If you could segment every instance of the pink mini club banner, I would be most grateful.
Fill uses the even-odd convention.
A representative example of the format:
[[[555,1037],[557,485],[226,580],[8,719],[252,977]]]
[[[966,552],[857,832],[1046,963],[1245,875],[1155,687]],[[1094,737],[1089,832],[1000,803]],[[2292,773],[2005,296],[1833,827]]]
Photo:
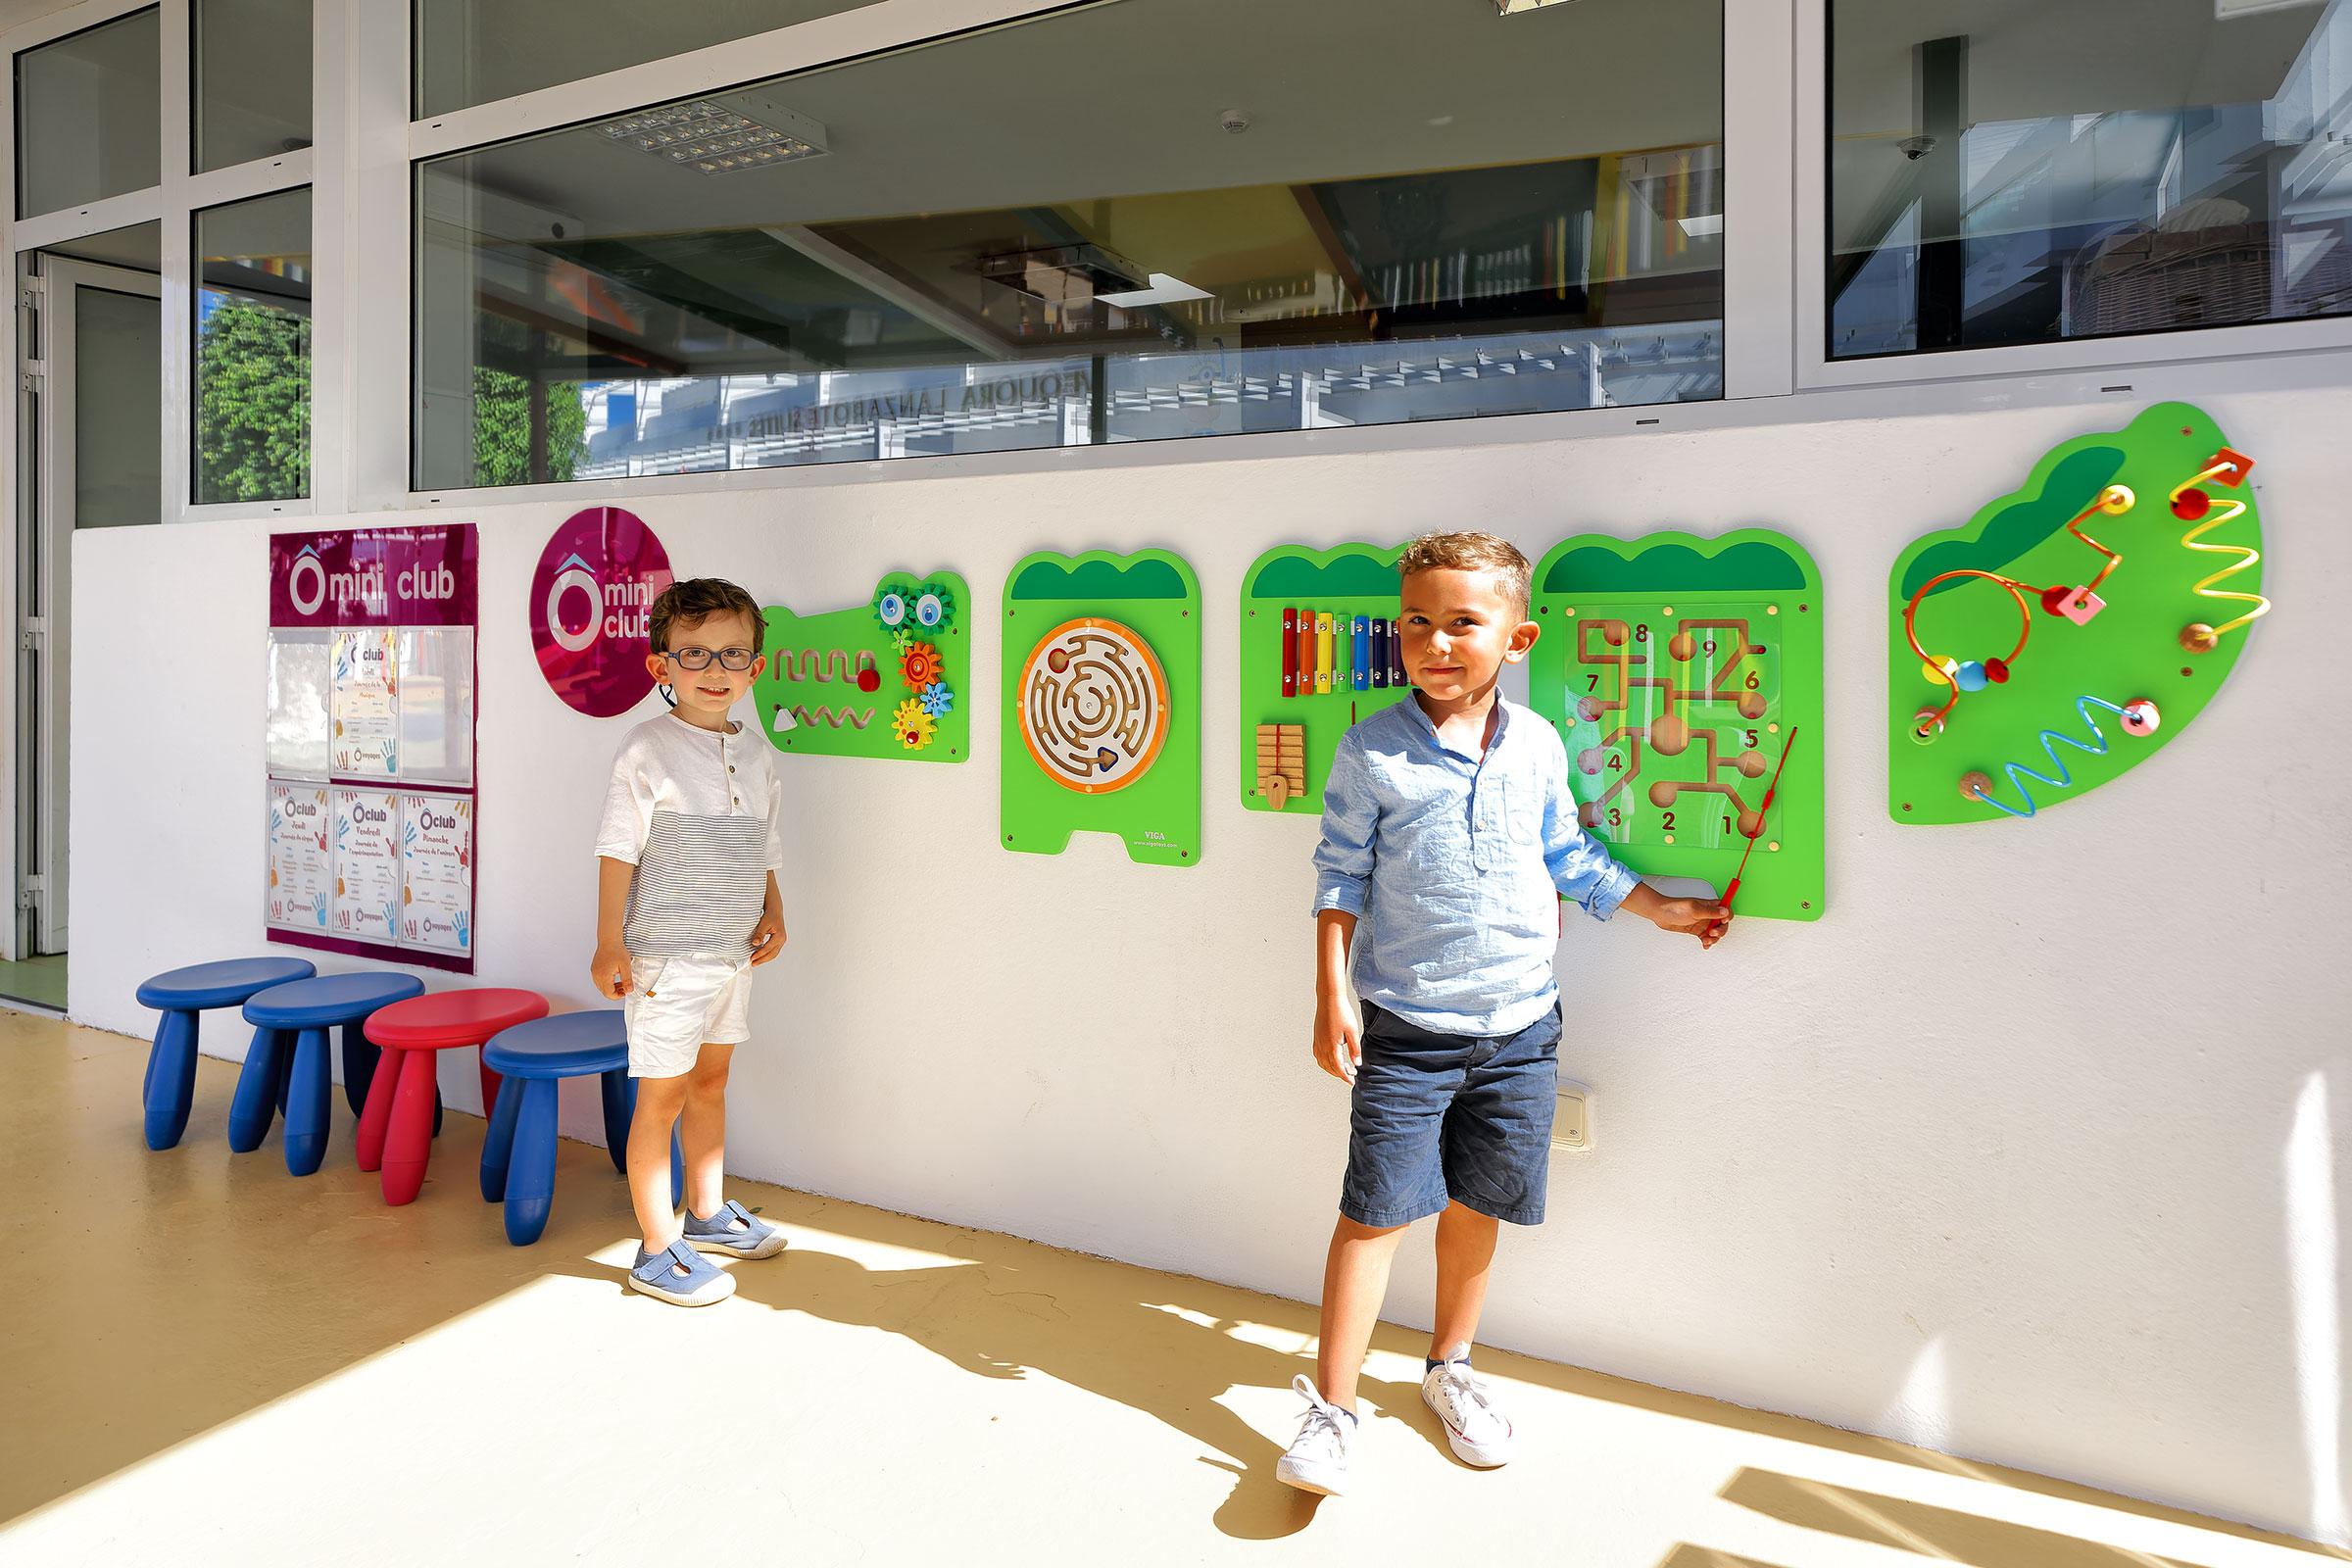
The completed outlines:
[[[473,902],[478,851],[475,782],[478,539],[471,523],[272,535],[270,556],[266,934],[270,941],[470,974],[475,970]]]
[[[539,667],[554,693],[572,709],[595,718],[625,713],[647,696],[657,684],[648,668],[650,611],[654,599],[673,581],[666,551],[652,529],[633,514],[620,508],[595,507],[578,512],[559,526],[546,545],[530,582],[528,605],[530,632]]]

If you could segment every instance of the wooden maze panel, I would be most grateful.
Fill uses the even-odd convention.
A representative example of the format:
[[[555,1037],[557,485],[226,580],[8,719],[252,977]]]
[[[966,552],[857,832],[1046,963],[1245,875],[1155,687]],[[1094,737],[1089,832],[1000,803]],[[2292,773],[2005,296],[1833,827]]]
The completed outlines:
[[[1586,826],[1608,844],[1742,849],[1766,827],[1760,807],[1783,743],[1780,625],[1776,607],[1759,600],[1715,602],[1701,608],[1586,602],[1573,611],[1574,642],[1568,669],[1570,778]]]

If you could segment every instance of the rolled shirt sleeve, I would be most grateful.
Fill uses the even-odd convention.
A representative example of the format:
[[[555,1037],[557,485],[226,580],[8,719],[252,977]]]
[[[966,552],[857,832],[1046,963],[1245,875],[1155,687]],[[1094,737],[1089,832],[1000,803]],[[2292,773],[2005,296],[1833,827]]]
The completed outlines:
[[[1360,917],[1365,909],[1367,885],[1375,862],[1374,839],[1377,828],[1378,806],[1361,741],[1351,729],[1337,746],[1325,785],[1321,837],[1313,857],[1318,878],[1311,912],[1336,909]]]
[[[614,762],[596,841],[596,855],[635,865],[639,861],[651,823],[655,801],[655,788],[634,746],[624,746]]]
[[[1577,904],[1596,919],[1609,919],[1639,882],[1639,876],[1613,858],[1595,837],[1585,831],[1568,782],[1566,752],[1554,742],[1545,798],[1543,833],[1545,864],[1554,886],[1563,897]]]

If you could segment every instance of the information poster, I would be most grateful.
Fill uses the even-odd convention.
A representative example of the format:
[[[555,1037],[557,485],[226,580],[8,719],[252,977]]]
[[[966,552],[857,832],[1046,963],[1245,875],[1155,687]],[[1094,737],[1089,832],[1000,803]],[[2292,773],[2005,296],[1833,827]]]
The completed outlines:
[[[401,942],[463,955],[469,951],[471,907],[471,801],[445,795],[411,795],[402,797],[402,857]]]
[[[336,631],[333,646],[331,772],[335,775],[390,778],[398,775],[399,718],[394,652],[397,634],[392,628],[355,627]]]
[[[270,862],[267,924],[321,933],[328,930],[332,893],[330,844],[333,816],[328,789],[320,786],[272,780],[270,786]]]
[[[472,524],[274,535],[270,547],[270,612],[265,703],[268,820],[265,924],[269,940],[472,973],[474,929],[477,543]]]
[[[400,929],[401,847],[400,796],[388,793],[338,789],[334,793],[334,894],[332,904],[332,928],[337,936],[368,942],[388,943],[396,941]]]

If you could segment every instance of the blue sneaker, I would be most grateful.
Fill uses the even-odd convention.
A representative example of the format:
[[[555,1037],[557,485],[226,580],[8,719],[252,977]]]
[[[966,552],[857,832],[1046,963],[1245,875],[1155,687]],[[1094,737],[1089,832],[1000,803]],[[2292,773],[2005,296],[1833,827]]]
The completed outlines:
[[[640,1247],[628,1279],[630,1288],[671,1304],[694,1306],[711,1304],[733,1295],[737,1286],[732,1276],[713,1266],[682,1239],[659,1252],[649,1252]]]
[[[683,1241],[693,1248],[748,1259],[769,1258],[787,1248],[787,1239],[783,1233],[755,1216],[737,1201],[728,1200],[717,1212],[706,1219],[695,1216],[690,1209],[685,1217]]]

